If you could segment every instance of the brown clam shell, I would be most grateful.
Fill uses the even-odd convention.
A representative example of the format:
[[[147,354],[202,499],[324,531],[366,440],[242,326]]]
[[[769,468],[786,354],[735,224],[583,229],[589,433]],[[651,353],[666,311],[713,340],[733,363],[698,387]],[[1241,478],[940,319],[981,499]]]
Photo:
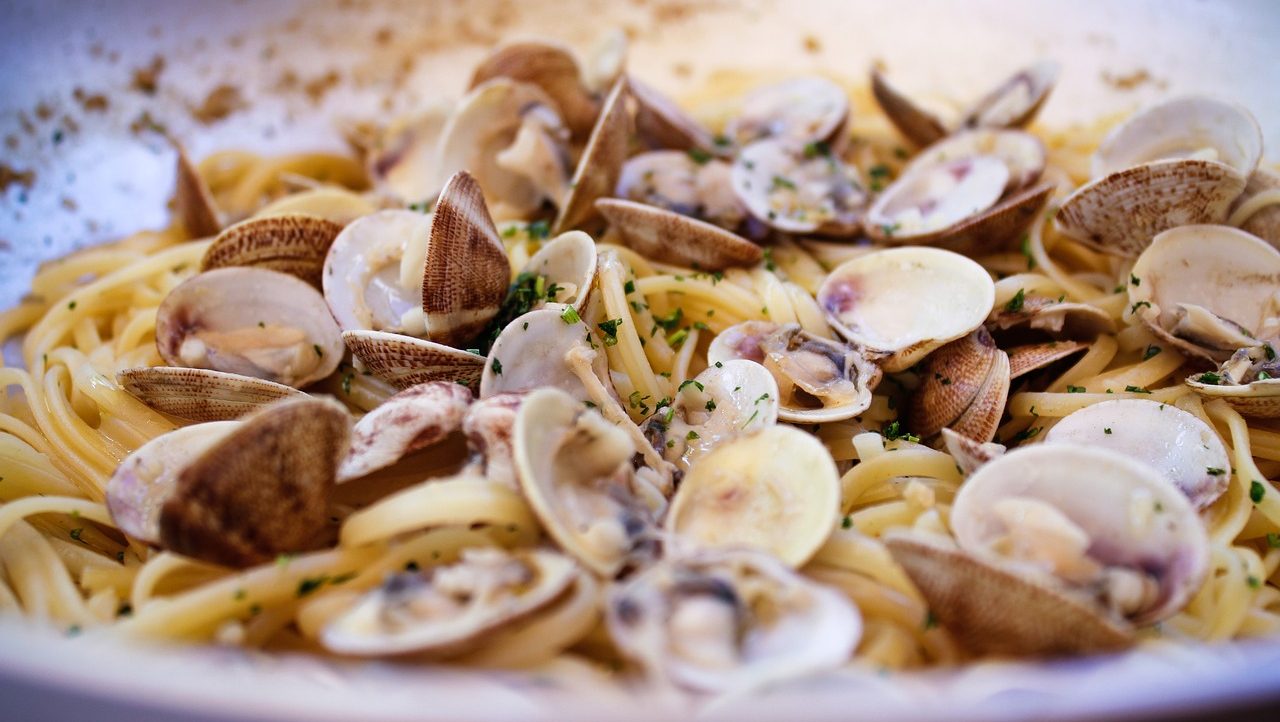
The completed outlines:
[[[596,201],[596,206],[609,223],[617,229],[627,244],[646,257],[662,262],[714,271],[732,267],[749,267],[763,260],[763,249],[736,234],[709,223],[657,207],[615,198],[602,198]]]
[[[1045,206],[1054,189],[1052,184],[1045,183],[1014,193],[982,212],[953,225],[927,234],[903,235],[888,233],[881,227],[870,223],[866,229],[868,236],[877,241],[894,245],[930,245],[969,255],[991,253],[1025,233]]]
[[[980,442],[991,441],[1003,412],[1009,388],[1009,359],[983,327],[933,351],[920,366],[921,383],[909,400],[907,411],[908,428],[925,439],[931,439],[946,427]]]
[[[662,149],[685,150],[699,149],[716,155],[724,155],[729,145],[717,145],[711,132],[686,113],[670,99],[651,86],[635,78],[629,78],[628,82],[631,95],[636,102],[635,127],[639,136],[650,145]]]
[[[412,386],[433,381],[451,381],[475,389],[478,385],[486,358],[476,354],[409,336],[379,331],[355,330],[343,332],[342,337],[347,346],[376,376],[399,389],[406,389]]]
[[[1023,345],[1007,349],[1010,366],[1010,379],[1014,380],[1024,375],[1043,368],[1077,353],[1085,351],[1089,348],[1089,344],[1077,341],[1051,341],[1042,343]]]
[[[200,271],[232,266],[258,266],[292,275],[320,288],[326,253],[343,226],[332,221],[307,214],[292,213],[281,215],[249,219],[233,225],[222,231],[206,251],[201,261]]]
[[[1114,320],[1104,311],[1088,304],[1058,301],[1042,296],[1028,296],[1023,300],[1022,307],[1014,312],[1000,306],[995,307],[987,323],[994,329],[1006,330],[1027,327],[1047,333],[1056,338],[1092,340],[1101,334],[1110,334],[1116,331]]]
[[[117,379],[125,391],[153,409],[170,415],[201,422],[237,419],[281,399],[305,397],[305,393],[285,385],[258,378],[205,369],[160,366],[126,369],[117,373]]]
[[[217,235],[221,227],[220,214],[210,189],[181,145],[175,143],[176,156],[175,209],[179,222],[191,238],[203,238]]]
[[[918,106],[891,84],[887,80],[878,68],[873,67],[871,71],[871,90],[877,102],[895,128],[911,142],[920,147],[925,147],[945,137],[949,133],[943,122],[934,115]]]
[[[556,44],[536,41],[523,41],[508,44],[496,49],[479,64],[474,71],[468,89],[473,89],[492,78],[503,77],[538,86],[554,101],[566,123],[576,138],[590,133],[600,109],[600,102],[584,84],[578,63],[569,50]]]
[[[596,215],[595,201],[612,193],[627,157],[630,132],[630,119],[626,111],[626,80],[618,79],[606,99],[577,166],[567,196],[553,225],[552,234],[556,235],[581,225]]]

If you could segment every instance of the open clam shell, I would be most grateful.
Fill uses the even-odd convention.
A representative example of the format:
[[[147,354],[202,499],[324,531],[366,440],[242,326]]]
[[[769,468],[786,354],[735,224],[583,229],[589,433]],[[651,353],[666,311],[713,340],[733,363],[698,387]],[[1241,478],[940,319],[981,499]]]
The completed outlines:
[[[710,223],[654,206],[613,198],[603,198],[596,201],[596,206],[609,223],[616,228],[628,245],[646,257],[662,262],[714,271],[732,267],[748,267],[760,262],[764,253],[759,246],[736,234]]]
[[[1258,345],[1256,339],[1269,337],[1280,324],[1280,251],[1248,233],[1226,226],[1194,225],[1175,228],[1157,235],[1135,263],[1131,273],[1136,282],[1128,285],[1130,309],[1159,338],[1190,354],[1219,362],[1225,360],[1240,347]]]
[[[955,432],[981,443],[993,440],[1004,410],[1010,386],[1011,373],[1009,356],[998,348],[986,329],[980,328],[965,336],[947,344],[928,354],[920,368],[920,385],[911,396],[906,412],[908,427],[923,439],[931,439],[948,426]]]
[[[1101,143],[1094,155],[1092,163],[1092,177],[1099,178],[1141,164],[1159,160],[1182,159],[1196,159],[1220,163],[1233,169],[1240,177],[1248,177],[1257,167],[1262,154],[1262,132],[1256,120],[1245,108],[1235,104],[1200,96],[1188,96],[1169,100],[1147,108],[1113,130]]]
[[[828,148],[818,148],[781,136],[754,142],[743,148],[734,162],[731,177],[732,188],[744,207],[758,220],[776,229],[790,233],[817,233],[839,236],[852,236],[860,230],[862,212],[868,197],[857,169],[844,163]]]
[[[364,595],[354,606],[324,626],[319,639],[329,651],[355,656],[382,656],[415,653],[435,658],[454,657],[483,645],[498,632],[528,618],[562,598],[583,573],[571,559],[550,550],[505,551],[497,548],[465,548],[458,561],[416,573],[404,573],[390,577],[382,586]]]
[[[595,200],[613,192],[627,156],[631,122],[626,110],[626,81],[619,79],[609,93],[581,156],[558,214],[552,228],[552,233],[560,233],[579,226],[596,215]]]
[[[965,128],[985,127],[998,128],[1016,128],[1026,126],[1037,115],[1055,85],[1060,72],[1060,66],[1054,61],[1042,61],[1020,70],[975,103],[973,107],[965,113],[959,125]]]
[[[850,116],[850,107],[845,91],[833,82],[819,76],[804,76],[757,88],[744,99],[738,113],[728,124],[725,132],[737,145],[742,146],[767,138],[777,138],[800,144],[823,142],[836,146],[842,141],[841,134]]]
[[[964,475],[970,475],[984,464],[988,463],[1006,452],[1006,447],[1000,444],[989,442],[979,442],[949,428],[943,428],[940,433],[946,452],[951,455]]]
[[[799,567],[810,559],[834,529],[840,509],[839,474],[829,452],[814,436],[790,426],[776,426],[723,443],[699,460],[683,478],[666,517],[666,528],[692,545],[716,548],[742,546],[766,551],[791,567]]]
[[[337,479],[340,483],[361,477],[394,464],[411,453],[435,444],[462,428],[463,420],[473,397],[468,388],[453,382],[430,382],[408,388],[391,397],[360,419],[352,429],[350,446],[337,471]]]
[[[425,324],[421,316],[421,284],[424,278],[424,265],[432,220],[431,216],[404,210],[383,210],[358,219],[347,225],[334,241],[326,257],[322,281],[324,297],[332,315],[344,331],[365,330],[394,332],[425,337]]]
[[[405,389],[420,384],[435,381],[450,381],[475,389],[479,383],[486,359],[475,353],[412,337],[388,332],[356,330],[343,332],[342,338],[347,346],[376,376],[399,389]]]
[[[205,271],[217,268],[241,266],[261,267],[295,276],[315,287],[320,288],[325,257],[334,240],[342,229],[342,225],[320,217],[301,213],[294,213],[252,218],[233,225],[220,232],[201,259],[200,270]]]
[[[178,429],[143,446],[121,464],[107,486],[108,506],[122,528],[141,539],[195,559],[236,567],[250,566],[272,559],[278,554],[309,549],[317,544],[328,520],[328,502],[340,457],[346,452],[351,418],[337,402],[306,397],[279,401],[237,422],[216,422]]]
[[[517,413],[512,444],[519,487],[550,537],[565,551],[595,573],[606,578],[615,576],[629,560],[642,551],[642,544],[656,522],[653,513],[633,490],[631,460],[637,451],[630,437],[572,396],[558,389],[542,388],[527,395]]]
[[[1228,453],[1215,431],[1196,416],[1171,405],[1140,399],[1117,399],[1089,405],[1064,417],[1046,434],[1045,443],[1067,443],[1114,450],[1151,466],[1182,491],[1197,509],[1206,509],[1227,490],[1231,469]]]
[[[199,422],[206,422],[237,419],[281,399],[306,395],[302,392],[285,385],[253,377],[204,369],[177,367],[143,367],[121,370],[116,377],[124,390],[150,407],[163,413]]]
[[[484,477],[496,483],[503,484],[513,489],[518,488],[514,464],[513,436],[516,416],[525,394],[511,393],[494,395],[471,404],[463,420],[462,431],[466,435],[468,448],[472,451]]]
[[[583,231],[568,231],[547,242],[530,258],[522,272],[545,277],[548,290],[554,286],[556,292],[552,300],[542,299],[535,304],[535,308],[554,304],[556,308],[571,306],[581,312],[591,295],[596,274],[598,256],[594,240]]]
[[[1116,332],[1115,324],[1110,314],[1095,306],[1089,304],[1061,301],[1041,296],[1024,296],[1016,301],[1016,309],[1007,305],[994,307],[987,323],[994,330],[1028,329],[1042,331],[1055,338],[1092,340],[1103,334]]]
[[[175,143],[176,158],[175,167],[175,192],[174,196],[175,214],[187,234],[193,238],[211,237],[217,235],[222,227],[221,215],[209,187],[181,145]]]
[[[1275,198],[1280,192],[1280,173],[1266,168],[1258,167],[1249,178],[1245,190],[1233,205],[1231,211],[1231,223],[1235,223],[1237,214],[1248,205],[1251,210],[1244,210],[1245,215],[1239,228],[1268,242],[1274,247],[1280,248],[1280,203]]]
[[[850,260],[833,269],[817,293],[817,300],[834,329],[866,354],[878,357],[884,371],[895,372],[908,368],[935,348],[971,332],[984,322],[994,303],[994,285],[986,270],[972,260],[953,252],[927,247],[905,247],[876,251]]]
[[[627,160],[618,179],[615,194],[618,198],[655,206],[680,214],[709,222],[728,230],[736,230],[741,226],[746,214],[732,187],[732,167],[721,159],[697,157],[682,151],[658,150],[639,154]]]
[[[565,46],[543,40],[523,40],[505,44],[495,49],[479,63],[473,72],[469,88],[474,89],[496,78],[504,78],[537,86],[552,100],[566,124],[576,137],[586,136],[590,132],[600,112],[600,100],[585,84],[579,64],[571,51]]]
[[[235,267],[202,272],[172,289],[157,311],[156,332],[157,349],[167,364],[235,373],[300,387],[330,375],[342,359],[342,343],[339,330],[318,291],[299,278],[263,268]]]
[[[450,115],[450,108],[442,103],[429,106],[412,115],[394,120],[365,148],[365,163],[367,172],[381,192],[407,203],[420,203],[432,200],[439,191],[436,166],[439,162],[439,141]],[[364,215],[375,210],[370,209],[358,215]]]
[[[888,80],[878,67],[872,67],[871,74],[871,87],[874,98],[895,128],[912,143],[920,147],[928,146],[944,138],[949,132],[945,123],[934,114],[919,106],[892,84]]]
[[[870,407],[873,391],[881,379],[880,369],[856,349],[804,332],[796,323],[783,326],[763,321],[750,321],[731,327],[715,337],[708,349],[708,363],[727,363],[733,359],[746,359],[763,365],[775,379],[778,387],[778,418],[794,423],[822,423],[852,418]]]
[[[1011,380],[1015,380],[1022,376],[1037,370],[1042,369],[1078,353],[1084,352],[1089,348],[1089,344],[1077,341],[1050,341],[1045,343],[1030,344],[1008,348],[1007,352],[1009,359]]]
[[[717,144],[713,134],[685,112],[674,102],[651,86],[631,76],[628,80],[630,92],[636,103],[635,125],[638,136],[652,147],[684,151],[695,149],[714,154],[724,154],[729,144]]]
[[[608,590],[605,621],[611,638],[623,654],[641,663],[649,674],[690,689],[712,692],[748,689],[841,666],[848,660],[862,635],[862,619],[856,607],[837,591],[800,576],[766,554],[741,549],[705,551],[664,560]]]
[[[527,313],[515,319],[505,327],[494,342],[482,371],[478,397],[484,399],[499,394],[529,391],[543,387],[554,387],[570,394],[581,401],[590,400],[590,395],[567,361],[566,356],[572,349],[593,344],[591,330],[582,320],[558,308],[544,308]],[[607,378],[607,367],[604,354],[599,352],[592,365],[598,377]]]
[[[1047,160],[1047,152],[1042,141],[1034,135],[1021,131],[996,128],[976,128],[955,133],[928,146],[910,160],[899,175],[906,175],[917,169],[931,167],[966,158],[979,157],[994,157],[1004,162],[1009,172],[1005,193],[1029,187],[1036,183],[1043,173]]]
[[[1277,363],[1276,342],[1272,340],[1257,346],[1239,349],[1217,371],[1194,374],[1186,379],[1185,383],[1201,396],[1207,399],[1221,399],[1246,416],[1262,418],[1280,418],[1280,363]]]

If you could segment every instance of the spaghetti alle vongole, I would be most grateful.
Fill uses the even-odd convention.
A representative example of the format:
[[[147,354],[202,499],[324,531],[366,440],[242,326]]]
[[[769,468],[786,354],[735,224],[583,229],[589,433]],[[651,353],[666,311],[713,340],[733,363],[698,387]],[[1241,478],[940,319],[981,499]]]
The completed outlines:
[[[47,263],[18,307],[0,315],[0,339],[21,339],[22,366],[0,371],[0,608],[70,632],[360,656],[399,655],[485,667],[536,667],[576,660],[705,692],[750,686],[848,664],[892,670],[961,663],[990,653],[1047,654],[1273,635],[1280,629],[1280,440],[1274,396],[1279,196],[1245,110],[1184,98],[1093,128],[1023,131],[1052,85],[1053,69],[1040,65],[1010,80],[1024,95],[967,111],[967,126],[927,116],[877,73],[870,93],[816,77],[759,87],[711,132],[645,85],[566,88],[497,72],[511,53],[564,54],[557,46],[529,43],[498,49],[441,132],[435,157],[397,157],[397,138],[384,138],[368,165],[335,155],[218,153],[187,169],[177,223]],[[1143,445],[1161,434],[1202,435],[1205,451]],[[1234,117],[1199,135],[1184,121],[1214,111]],[[1177,204],[1180,189],[1212,199],[1192,212]],[[197,217],[223,228],[214,238],[190,238]],[[897,132],[933,150],[905,153]],[[260,299],[301,304],[282,313]]]

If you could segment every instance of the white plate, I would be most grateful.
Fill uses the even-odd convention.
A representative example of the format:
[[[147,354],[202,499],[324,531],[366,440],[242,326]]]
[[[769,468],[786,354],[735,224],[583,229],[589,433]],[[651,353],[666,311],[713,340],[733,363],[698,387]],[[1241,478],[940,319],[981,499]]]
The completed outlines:
[[[1244,103],[1256,114],[1266,134],[1268,160],[1280,161],[1280,3],[1267,0],[1210,3],[1128,2],[956,2],[941,0],[691,2],[676,0],[629,2],[476,0],[389,5],[365,2],[0,2],[0,158],[12,168],[36,172],[35,186],[0,193],[0,307],[8,307],[25,291],[36,263],[95,242],[166,222],[172,160],[164,145],[128,129],[145,110],[185,141],[196,158],[228,146],[275,152],[344,148],[333,119],[382,118],[433,98],[457,98],[488,41],[515,34],[557,37],[585,50],[605,28],[625,26],[635,35],[630,67],[672,93],[697,86],[715,70],[736,68],[786,73],[820,68],[860,78],[873,58],[885,61],[897,82],[923,94],[968,98],[1023,64],[1043,56],[1058,59],[1065,71],[1041,118],[1052,126],[1084,121],[1179,92],[1204,92]],[[126,647],[88,634],[71,639],[23,624],[0,624],[0,718],[126,720],[146,714],[197,719],[625,719],[653,717],[662,703],[556,691],[543,681],[510,675],[483,677],[380,663],[343,670],[314,660],[269,658],[222,651]],[[1070,719],[1195,712],[1280,699],[1280,643],[1251,642],[1047,664],[982,665],[957,671],[887,676],[849,671],[777,690],[759,700],[725,700],[703,712],[711,718],[753,719]],[[210,127],[195,122],[187,109],[220,83],[234,84],[249,101],[249,107]],[[160,53],[167,63],[154,98],[129,89],[132,72]],[[305,84],[338,70],[338,84],[315,103],[304,91],[279,89],[289,69]],[[1152,80],[1126,92],[1103,79],[1146,71]],[[74,96],[75,89],[107,96],[106,112],[89,111]]]

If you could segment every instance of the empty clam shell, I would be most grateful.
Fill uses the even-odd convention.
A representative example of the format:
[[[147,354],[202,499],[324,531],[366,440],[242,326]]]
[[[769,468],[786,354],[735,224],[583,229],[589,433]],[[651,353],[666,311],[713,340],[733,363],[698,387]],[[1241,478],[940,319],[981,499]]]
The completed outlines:
[[[1064,200],[1053,220],[1059,230],[1099,251],[1120,256],[1134,256],[1141,252],[1156,234],[1175,227],[1193,224],[1220,223],[1225,220],[1231,203],[1244,189],[1247,179],[1236,170],[1219,162],[1194,159],[1154,161],[1113,172],[1078,189]]]
[[[730,230],[739,229],[746,213],[733,190],[731,180],[732,172],[730,164],[718,159],[695,157],[686,152],[663,150],[643,153],[630,158],[623,166],[614,195],[622,199],[660,207],[673,212],[703,220]]]
[[[1151,466],[1113,450],[1069,444],[1042,444],[1012,451],[979,469],[961,488],[953,503],[951,525],[961,548],[971,553],[993,556],[1030,573],[1051,575],[1069,588],[1097,593],[1100,606],[1139,625],[1157,622],[1180,610],[1200,585],[1208,571],[1208,542],[1204,526],[1184,494]]]
[[[201,259],[200,271],[205,271],[217,268],[241,266],[261,267],[295,276],[318,288],[320,288],[324,261],[330,246],[342,229],[342,225],[323,218],[306,214],[294,213],[255,218],[243,221],[227,228],[220,233]]]
[[[1006,452],[1006,447],[1000,444],[989,442],[982,442],[972,439],[949,428],[943,428],[940,433],[946,452],[951,455],[964,475],[970,475],[984,464],[989,462]]]
[[[793,568],[801,566],[812,557],[834,529],[840,508],[839,474],[829,452],[814,436],[790,426],[776,426],[720,444],[693,466],[683,478],[667,515],[666,527],[693,545],[710,547],[743,546],[766,551]]]
[[[1230,167],[1241,177],[1248,177],[1257,166],[1262,154],[1262,133],[1257,121],[1246,109],[1235,104],[1198,96],[1189,96],[1172,99],[1145,109],[1115,129],[1103,140],[1093,158],[1092,177],[1099,178],[1141,164],[1159,160],[1192,159],[1219,163]]]
[[[948,226],[914,235],[900,233],[899,221],[889,224],[879,223],[869,215],[865,220],[869,237],[883,243],[897,245],[911,244],[930,245],[973,255],[995,252],[1008,245],[1010,241],[1022,237],[1046,205],[1054,190],[1054,185],[1047,183],[1018,191],[986,209],[966,217]]]
[[[222,226],[220,215],[211,191],[196,167],[181,146],[175,143],[176,157],[175,184],[175,213],[180,223],[190,237],[197,238],[209,237],[217,235]]]
[[[978,128],[958,132],[930,145],[912,158],[899,175],[906,175],[916,170],[966,158],[979,157],[994,157],[1004,162],[1009,172],[1005,193],[1029,187],[1036,183],[1043,172],[1047,161],[1047,154],[1043,142],[1032,134],[1020,131],[995,128]]]
[[[342,357],[341,334],[319,293],[307,283],[289,275],[262,268],[236,267],[218,269],[198,274],[174,288],[158,308],[156,326],[157,349],[168,365],[211,369],[261,378],[299,388],[333,373]]]
[[[683,471],[687,471],[695,461],[726,441],[773,426],[778,420],[778,386],[771,373],[759,363],[741,359],[732,359],[714,363],[696,377],[681,384],[669,412],[664,406],[645,422],[644,431],[656,449]]]
[[[1010,366],[1010,379],[1014,380],[1028,373],[1041,369],[1075,354],[1085,351],[1089,348],[1089,344],[1076,341],[1051,341],[1043,343],[1023,345],[1007,349]]]
[[[1175,228],[1157,235],[1134,265],[1128,290],[1131,310],[1155,335],[1188,353],[1216,361],[1224,361],[1240,347],[1259,343],[1253,339],[1269,337],[1280,321],[1280,251],[1248,233],[1227,226],[1195,225]]]
[[[458,561],[419,573],[404,573],[390,577],[382,586],[364,595],[353,607],[324,625],[319,639],[327,649],[344,655],[377,656],[417,653],[437,658],[456,656],[480,646],[495,633],[534,614],[561,598],[582,574],[570,558],[549,550],[506,551],[495,548],[464,548]]]
[[[682,151],[696,149],[711,153],[723,153],[728,144],[717,144],[713,135],[695,119],[690,116],[671,100],[649,85],[631,76],[628,80],[630,92],[636,103],[635,127],[640,137],[651,146]]]
[[[630,437],[580,401],[558,389],[543,388],[529,394],[518,409],[514,430],[513,445],[517,476],[523,494],[547,532],[559,547],[597,574],[611,578],[637,553],[639,545],[654,523],[653,514],[631,487],[631,460],[637,451]]]
[[[495,78],[505,78],[537,86],[551,99],[575,136],[585,136],[590,133],[600,111],[600,101],[585,84],[577,61],[571,51],[562,45],[542,40],[524,40],[505,44],[495,49],[474,69],[469,88],[474,89]]]
[[[992,329],[1006,330],[1024,328],[1046,332],[1055,338],[1094,340],[1101,334],[1110,334],[1116,331],[1114,320],[1106,311],[1089,304],[1061,301],[1041,296],[1022,296],[1015,305],[1016,309],[1008,304],[994,308],[988,322]]]
[[[581,312],[591,295],[597,268],[597,253],[594,240],[582,231],[568,231],[547,242],[530,258],[522,272],[544,277],[546,289],[556,288],[554,298],[549,301],[542,299],[535,304],[535,308],[552,304],[556,307],[571,306]]]
[[[199,422],[205,422],[237,419],[281,399],[306,395],[291,387],[258,378],[204,369],[177,367],[144,367],[127,369],[117,373],[117,380],[127,392],[150,407],[164,413]]]
[[[921,147],[928,146],[942,139],[949,133],[945,123],[935,115],[917,105],[888,81],[876,66],[871,69],[871,90],[877,102],[895,128],[914,144]]]
[[[611,638],[623,654],[641,663],[649,674],[688,688],[705,691],[744,690],[837,667],[847,662],[862,635],[862,616],[843,594],[799,575],[766,554],[741,549],[706,551],[683,557],[668,558],[608,590],[605,621]]]
[[[947,344],[928,354],[920,368],[920,385],[911,396],[907,409],[908,428],[924,439],[930,439],[947,427],[981,443],[991,441],[998,427],[1007,400],[1011,374],[1008,354],[998,348],[986,329],[980,328],[965,336]]]
[[[970,128],[980,127],[1011,128],[1026,126],[1037,114],[1056,83],[1060,70],[1059,64],[1051,61],[1042,61],[1016,73],[981,99],[965,114],[960,123],[961,127]]]
[[[803,144],[784,136],[754,142],[743,148],[734,162],[731,177],[732,187],[739,200],[755,218],[781,231],[792,233],[818,233],[843,236],[855,235],[860,228],[861,212],[867,201],[867,195],[856,168],[845,164],[830,150]]]
[[[848,261],[833,269],[819,290],[817,298],[833,328],[865,353],[883,357],[879,362],[886,372],[895,372],[908,368],[935,348],[971,332],[985,320],[994,303],[994,285],[986,270],[968,258],[945,250],[923,247],[904,247],[876,251]]]
[[[1239,349],[1216,371],[1192,375],[1186,379],[1186,384],[1203,397],[1209,399],[1221,399],[1244,415],[1261,418],[1280,418],[1280,365],[1277,361],[1274,341],[1269,341],[1260,345]]]
[[[347,225],[334,241],[326,257],[322,282],[324,297],[332,315],[344,331],[362,330],[385,331],[424,336],[426,332],[421,310],[421,284],[424,279],[424,266],[432,220],[430,216],[406,210],[383,210],[361,218]]]
[[[342,338],[347,346],[376,376],[399,389],[405,389],[420,384],[435,381],[447,381],[475,388],[479,383],[485,359],[474,352],[457,349],[440,344],[394,333],[358,330],[343,332]]]
[[[1260,167],[1250,175],[1245,190],[1232,206],[1230,224],[1237,224],[1237,215],[1244,214],[1239,222],[1241,229],[1263,239],[1275,247],[1280,248],[1280,202],[1276,197],[1280,192],[1280,173]]]
[[[626,86],[625,80],[619,80],[607,96],[602,109],[581,156],[562,205],[553,226],[552,233],[560,233],[579,226],[596,215],[595,200],[613,192],[627,156],[631,122],[625,108]]]
[[[1055,424],[1045,437],[1045,443],[1062,442],[1113,450],[1148,464],[1181,490],[1198,510],[1208,508],[1228,487],[1231,470],[1228,454],[1216,432],[1196,416],[1171,405],[1140,399],[1118,399],[1089,405],[1068,415]]]
[[[560,309],[546,308],[525,313],[507,325],[493,343],[481,377],[479,398],[484,399],[498,394],[527,391],[548,386],[563,390],[581,401],[589,400],[590,396],[579,378],[574,374],[566,360],[566,355],[571,349],[591,344],[591,330],[581,319],[567,314]],[[598,376],[607,379],[604,354],[597,354],[594,366]]]
[[[915,239],[925,238],[949,228],[994,206],[1010,182],[1010,168],[998,157],[981,155],[964,157],[916,167],[912,173],[905,173],[884,190],[867,212],[868,232],[877,239]]]
[[[830,80],[816,76],[804,76],[757,88],[744,99],[738,114],[727,125],[726,134],[741,147],[765,138],[783,139],[800,145],[819,142],[838,143],[850,113],[848,99],[843,89]]]
[[[124,529],[139,532],[139,538],[186,556],[218,564],[241,567],[262,563],[282,553],[306,550],[317,544],[328,519],[328,503],[339,459],[346,451],[351,418],[338,402],[305,397],[279,401],[237,422],[216,422],[178,429],[145,445],[123,462],[107,485],[109,507]]]
[[[596,206],[609,223],[617,229],[627,244],[646,257],[662,262],[714,271],[732,267],[748,267],[760,262],[764,253],[758,245],[718,226],[654,206],[612,198],[603,198],[595,202]]]
[[[870,407],[873,391],[881,379],[880,369],[855,349],[805,332],[796,324],[781,326],[770,322],[750,321],[729,328],[717,335],[708,348],[708,363],[727,363],[732,359],[745,359],[764,365],[778,385],[779,418],[794,423],[822,423],[852,418]]]
[[[338,468],[337,479],[339,483],[358,478],[392,465],[411,453],[435,444],[462,427],[463,420],[473,396],[468,388],[453,382],[430,382],[408,388],[394,395],[361,418],[352,429],[350,448]]]

